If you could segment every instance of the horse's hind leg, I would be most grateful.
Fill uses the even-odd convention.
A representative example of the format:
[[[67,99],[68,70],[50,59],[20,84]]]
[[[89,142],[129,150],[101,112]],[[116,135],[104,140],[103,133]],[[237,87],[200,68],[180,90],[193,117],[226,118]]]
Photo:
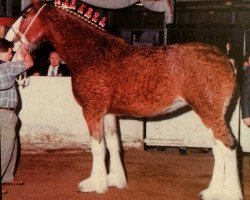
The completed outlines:
[[[242,200],[243,198],[241,191],[240,183],[238,173],[236,154],[236,150],[232,150],[226,147],[225,146],[221,141],[215,139],[215,143],[213,147],[213,151],[215,160],[214,168],[211,182],[210,182],[209,186],[206,190],[202,191],[200,195],[201,195],[202,199],[207,200],[215,199],[222,200]]]
[[[242,192],[241,191],[241,187],[239,179],[238,169],[237,162],[236,149],[232,150],[226,147],[225,146],[221,141],[217,141],[218,147],[221,152],[223,157],[224,157],[224,180],[223,189],[221,195],[221,199],[238,200],[242,200],[243,198]]]
[[[219,140],[215,140],[215,142],[212,148],[213,148],[214,159],[215,159],[214,167],[211,181],[208,188],[200,193],[201,198],[204,200],[242,200],[243,198],[241,191],[241,188],[238,173],[236,154],[236,149],[232,150],[228,148]]]
[[[107,191],[108,183],[107,172],[105,163],[106,147],[104,138],[100,137],[100,141],[95,138],[96,137],[100,134],[104,132],[103,129],[103,118],[95,119],[93,117],[89,118],[89,117],[85,115],[85,119],[87,123],[91,136],[91,150],[93,158],[93,161],[91,173],[90,177],[85,180],[81,181],[78,186],[78,191],[83,192],[92,192],[103,193]]]
[[[104,119],[105,129],[105,136],[107,147],[109,151],[110,155],[110,165],[108,177],[108,186],[114,186],[119,188],[123,188],[127,186],[127,183],[123,166],[121,161],[120,154],[120,144],[118,138],[117,130],[116,121],[115,115],[107,114],[109,115],[105,115]]]
[[[199,116],[201,117],[203,121],[206,126],[212,129],[215,140],[215,144],[213,146],[213,152],[215,161],[213,173],[211,181],[208,188],[200,193],[203,200],[243,200],[241,189],[238,172],[237,163],[236,150],[230,148],[234,147],[234,143],[235,141],[224,119],[223,113],[215,112],[209,112],[207,109],[207,112],[198,112]]]
[[[222,154],[219,149],[217,144],[216,143],[212,146],[214,157],[214,166],[211,180],[208,188],[200,193],[200,197],[201,196],[203,200],[206,200],[219,199],[220,194],[223,186],[224,176],[224,159]]]

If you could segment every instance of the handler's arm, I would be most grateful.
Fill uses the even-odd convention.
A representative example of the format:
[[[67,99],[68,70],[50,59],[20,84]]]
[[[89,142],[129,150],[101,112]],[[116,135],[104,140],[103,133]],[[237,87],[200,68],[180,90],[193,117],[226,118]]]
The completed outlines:
[[[28,50],[27,46],[23,45],[21,48],[20,53],[23,58],[24,64],[26,68],[27,69],[28,69],[33,66],[34,63],[31,55]]]

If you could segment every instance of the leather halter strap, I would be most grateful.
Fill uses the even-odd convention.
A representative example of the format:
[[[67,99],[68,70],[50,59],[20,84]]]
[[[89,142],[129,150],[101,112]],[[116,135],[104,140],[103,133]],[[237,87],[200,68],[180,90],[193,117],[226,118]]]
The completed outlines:
[[[22,43],[23,41],[22,40],[23,38],[29,30],[31,26],[34,22],[35,20],[39,15],[42,10],[46,5],[45,3],[39,10],[36,14],[27,28],[23,34],[18,31],[19,34],[21,35],[20,40]]]

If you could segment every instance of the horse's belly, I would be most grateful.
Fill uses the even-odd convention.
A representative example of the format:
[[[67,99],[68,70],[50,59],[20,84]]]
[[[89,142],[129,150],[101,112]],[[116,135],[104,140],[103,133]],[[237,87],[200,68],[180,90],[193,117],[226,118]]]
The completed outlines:
[[[132,103],[134,104],[128,105],[126,107],[114,109],[118,112],[115,114],[138,116],[147,116],[147,117],[160,115],[172,112],[179,109],[180,108],[185,106],[188,105],[186,101],[180,98],[178,98],[176,99],[170,103],[158,103],[160,104],[152,103],[148,103],[142,102],[144,103],[136,102]]]
[[[188,105],[187,102],[182,99],[176,99],[170,106],[164,109],[159,113],[157,114],[164,114],[172,112],[178,110],[178,109],[183,107],[187,105]]]

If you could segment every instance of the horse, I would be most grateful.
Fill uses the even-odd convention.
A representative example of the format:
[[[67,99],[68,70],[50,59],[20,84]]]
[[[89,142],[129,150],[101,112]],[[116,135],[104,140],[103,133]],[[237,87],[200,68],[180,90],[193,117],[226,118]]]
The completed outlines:
[[[86,5],[77,5],[73,2],[55,0],[55,5],[45,4],[36,0],[32,0],[32,6],[25,11],[17,20],[7,34],[6,38],[17,43],[17,36],[23,42],[27,43],[31,49],[37,48],[40,42],[46,39],[55,47],[68,66],[72,76],[72,89],[76,100],[80,105],[90,133],[90,143],[93,161],[90,176],[79,183],[78,188],[79,192],[91,192],[104,193],[112,186],[119,188],[127,188],[127,181],[120,154],[120,148],[119,138],[117,134],[116,117],[121,115],[141,117],[148,117],[166,114],[188,105],[195,111],[207,128],[211,129],[214,143],[212,147],[215,161],[211,181],[208,187],[200,193],[200,198],[207,200],[215,199],[224,200],[242,200],[243,196],[238,173],[236,149],[236,142],[225,118],[236,90],[236,75],[235,70],[229,58],[215,46],[199,43],[174,44],[166,46],[150,47],[134,47],[118,37],[111,34],[104,30],[105,18],[99,19],[99,14],[94,13],[93,9],[88,9]],[[106,146],[110,154],[109,171],[105,164]]]

